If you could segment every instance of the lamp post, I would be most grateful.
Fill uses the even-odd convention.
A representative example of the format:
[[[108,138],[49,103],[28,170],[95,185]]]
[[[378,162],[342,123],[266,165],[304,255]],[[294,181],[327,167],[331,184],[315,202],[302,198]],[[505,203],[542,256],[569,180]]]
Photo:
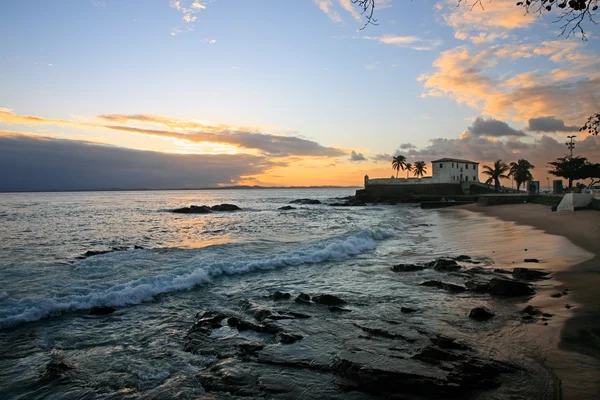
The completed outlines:
[[[547,179],[547,190],[550,191],[549,177],[545,178]]]
[[[565,143],[568,148],[570,151],[570,158],[572,158],[573,154],[573,150],[575,146],[575,143],[573,142],[573,138],[577,137],[575,135],[567,136],[570,140],[570,141]]]

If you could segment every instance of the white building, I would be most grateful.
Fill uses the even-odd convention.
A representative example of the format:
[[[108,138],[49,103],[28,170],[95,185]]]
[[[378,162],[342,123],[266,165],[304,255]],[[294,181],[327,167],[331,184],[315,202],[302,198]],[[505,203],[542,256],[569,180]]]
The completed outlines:
[[[462,181],[479,182],[479,171],[478,169],[479,163],[473,161],[450,158],[444,158],[432,161],[432,178],[431,183],[459,183]]]

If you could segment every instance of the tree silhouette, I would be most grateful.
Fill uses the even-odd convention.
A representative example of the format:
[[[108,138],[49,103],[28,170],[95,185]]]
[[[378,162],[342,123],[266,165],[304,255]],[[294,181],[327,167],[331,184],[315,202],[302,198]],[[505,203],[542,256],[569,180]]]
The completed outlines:
[[[413,167],[412,163],[406,163],[404,167],[407,172],[407,176],[406,174],[407,180],[409,177],[409,171],[410,173],[413,169]]]
[[[495,191],[498,192],[500,188],[500,178],[508,179],[508,175],[504,174],[509,170],[509,168],[500,158],[494,163],[493,167],[487,166],[483,166],[482,174],[489,176],[485,183],[487,185],[491,184],[493,181],[495,186]]]
[[[399,171],[405,169],[406,162],[406,157],[402,155],[398,155],[398,156],[393,157],[392,163],[392,167],[396,172],[396,179]]]
[[[413,172],[414,176],[419,177],[419,178],[423,176],[426,171],[426,163],[423,161],[417,161],[414,163],[414,167]]]
[[[517,184],[517,191],[519,191],[521,186],[524,182],[534,180],[530,170],[535,168],[530,162],[524,159],[519,159],[516,163],[511,161],[510,166],[510,170],[508,176],[513,178]]]

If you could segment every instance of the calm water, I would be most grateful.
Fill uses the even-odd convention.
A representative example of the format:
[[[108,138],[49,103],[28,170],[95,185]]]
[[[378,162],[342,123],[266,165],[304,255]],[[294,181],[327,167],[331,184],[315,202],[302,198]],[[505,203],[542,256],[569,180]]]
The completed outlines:
[[[0,194],[0,398],[199,398],[206,393],[197,376],[216,362],[216,358],[185,350],[186,336],[199,310],[208,309],[239,313],[241,299],[275,308],[267,296],[276,290],[298,293],[333,293],[347,300],[353,312],[334,317],[312,307],[312,322],[282,321],[306,338],[292,345],[273,345],[264,351],[286,351],[294,357],[312,361],[335,356],[349,349],[378,355],[377,362],[388,363],[390,343],[363,339],[357,326],[383,326],[414,338],[415,343],[403,350],[410,355],[428,335],[443,333],[472,344],[481,353],[517,363],[524,371],[506,378],[506,383],[494,391],[477,394],[481,398],[554,398],[559,391],[559,382],[543,361],[545,349],[555,340],[562,325],[557,321],[545,327],[549,344],[537,342],[532,348],[528,333],[516,313],[524,305],[506,301],[496,301],[484,295],[453,294],[417,285],[426,279],[441,279],[432,269],[400,276],[390,271],[391,264],[428,261],[440,256],[468,254],[478,259],[483,266],[512,267],[525,247],[551,260],[575,262],[582,257],[580,250],[560,238],[477,215],[444,210],[424,212],[413,205],[350,207],[333,207],[326,205],[296,205],[297,210],[279,211],[293,199],[310,198],[328,202],[354,193],[349,189],[259,190]],[[336,384],[310,375],[288,381],[278,374],[289,390],[272,396],[284,398],[369,398],[359,391],[344,394]],[[202,215],[173,214],[167,210],[183,206],[236,203],[243,211]],[[465,317],[475,305],[486,305],[497,311],[499,317],[483,325]],[[72,367],[67,379],[50,380],[45,377],[47,363],[60,359]],[[118,311],[106,316],[90,316],[89,309],[95,306],[115,306]],[[77,258],[89,250],[108,250],[113,248],[122,250],[83,259]],[[421,309],[417,315],[404,315],[398,311],[401,305]],[[460,276],[447,276],[444,281],[464,282]],[[225,338],[238,334],[230,330],[221,333]]]

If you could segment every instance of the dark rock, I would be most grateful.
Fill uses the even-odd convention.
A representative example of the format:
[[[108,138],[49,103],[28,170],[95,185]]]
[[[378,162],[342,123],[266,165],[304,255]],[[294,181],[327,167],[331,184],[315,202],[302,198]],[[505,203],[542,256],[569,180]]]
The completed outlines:
[[[490,284],[489,282],[485,281],[484,281],[469,280],[465,282],[465,286],[467,290],[476,292],[481,293],[485,293],[489,292]]]
[[[265,347],[265,343],[255,342],[244,342],[246,343],[241,343],[237,345],[238,348],[242,354],[247,355],[251,355],[261,350]]]
[[[288,300],[291,298],[291,294],[289,293],[282,292],[278,291],[275,291],[271,296],[273,300],[277,301],[280,300]]]
[[[285,313],[288,314],[292,316],[296,319],[307,319],[312,317],[310,315],[296,312],[289,311]]]
[[[421,283],[422,286],[437,287],[438,289],[442,289],[453,293],[460,293],[466,291],[465,287],[449,283],[448,283],[432,280]]]
[[[520,312],[523,313],[531,315],[537,315],[541,313],[541,311],[534,307],[530,305],[528,305]]]
[[[292,204],[321,204],[321,201],[314,199],[297,199],[290,202]]]
[[[521,317],[523,321],[529,322],[533,321],[533,316],[531,315],[525,315]]]
[[[440,258],[436,260],[427,264],[427,266],[431,267],[437,271],[446,272],[459,271],[461,267],[455,260],[447,258]]]
[[[74,368],[67,364],[63,361],[59,361],[55,360],[47,364],[44,376],[46,379],[53,380],[57,379],[65,375],[68,371]]]
[[[304,293],[301,293],[296,297],[295,302],[302,304],[312,304],[310,300],[310,296]]]
[[[311,299],[316,303],[329,306],[342,305],[346,304],[347,302],[335,296],[327,294],[323,294],[323,295],[316,296]]]
[[[559,292],[557,293],[551,294],[550,297],[555,298],[559,298],[563,296],[563,294]]]
[[[476,307],[471,310],[468,317],[479,321],[484,321],[489,319],[495,316],[495,314],[488,309],[484,307]]]
[[[401,312],[404,313],[413,313],[419,310],[408,307],[401,307]]]
[[[459,255],[459,256],[454,258],[455,261],[460,261],[458,262],[465,261],[470,261],[472,258],[470,256],[466,255]]]
[[[362,326],[357,324],[353,324],[357,327],[373,336],[381,337],[385,338],[394,339],[401,339],[411,343],[415,341],[414,339],[408,338],[403,335],[390,332],[378,328],[368,327]]]
[[[107,306],[102,306],[104,307],[94,307],[90,309],[90,315],[105,315],[110,314],[116,311],[116,308]]]
[[[542,313],[542,316],[548,318],[554,317],[553,316],[553,314],[549,313]]]
[[[297,208],[292,206],[291,206],[287,205],[289,206],[284,206],[277,209],[281,210],[294,210]]]
[[[514,268],[512,272],[513,277],[517,279],[527,280],[531,280],[546,279],[549,272],[534,269],[524,268]]]
[[[451,338],[445,337],[441,335],[436,335],[436,338],[430,338],[431,342],[441,348],[445,349],[464,350],[468,350],[469,348],[468,346],[461,343],[456,342],[456,338]]]
[[[426,267],[422,265],[412,264],[399,264],[392,267],[392,271],[397,272],[408,272],[419,271],[425,269]]]
[[[171,210],[171,212],[175,213],[190,214],[204,214],[211,213],[211,211],[209,207],[205,206],[197,206],[193,205],[189,207],[185,207]]]
[[[539,260],[535,258],[527,258],[523,260],[525,261],[523,262],[528,263],[539,263]]]
[[[457,361],[463,359],[464,357],[463,355],[455,353],[440,349],[434,346],[427,346],[418,353],[413,356],[412,358],[431,364],[437,364],[443,361]]]
[[[568,304],[567,303],[564,307],[567,309],[568,309],[572,308],[572,306]]]
[[[134,248],[135,249],[143,249],[145,248],[139,245],[135,245]]]
[[[275,335],[275,341],[284,344],[290,344],[295,342],[304,338],[302,335],[292,333],[284,332],[280,332]]]
[[[494,268],[493,271],[493,272],[501,274],[509,274],[512,272],[504,269],[497,268]]]
[[[228,316],[220,312],[209,310],[205,310],[207,311],[202,311],[196,314],[196,321],[190,330],[190,332],[200,332],[204,334],[209,334],[214,329],[222,327],[222,320]]]
[[[491,294],[495,295],[506,296],[523,296],[530,295],[534,294],[534,289],[528,284],[518,281],[507,279],[497,278],[493,278],[490,282],[490,286],[489,290]]]
[[[211,206],[211,210],[216,211],[237,211],[242,209],[236,205],[230,204],[224,204],[226,203],[223,204]]]
[[[269,317],[273,316],[273,312],[271,310],[265,309],[258,309],[253,312],[253,317],[259,321],[263,321],[267,318],[271,318]]]
[[[114,250],[88,250],[82,255],[77,258],[82,259],[98,255],[100,255],[112,252]]]
[[[334,312],[352,312],[352,310],[345,308],[344,308],[337,306],[329,306],[329,311]]]

